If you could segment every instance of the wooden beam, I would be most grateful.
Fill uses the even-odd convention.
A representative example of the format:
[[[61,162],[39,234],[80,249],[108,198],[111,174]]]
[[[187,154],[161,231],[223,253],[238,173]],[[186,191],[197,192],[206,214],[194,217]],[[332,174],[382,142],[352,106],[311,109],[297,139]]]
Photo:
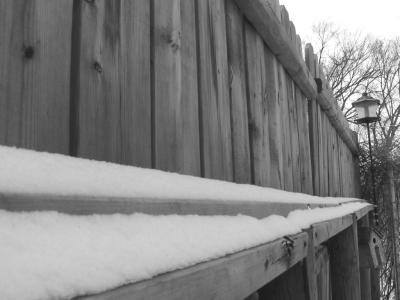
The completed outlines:
[[[306,260],[305,259],[306,266],[307,284],[309,300],[318,300],[317,280],[316,265],[316,249],[317,249],[314,245],[314,242],[315,230],[313,226],[306,231],[308,234],[309,245],[313,245],[313,246],[308,247],[308,250]]]
[[[80,215],[97,214],[111,214],[115,213],[128,214],[138,212],[156,215],[175,214],[185,215],[189,214],[206,215],[233,215],[242,214],[252,216],[258,218],[263,218],[274,214],[278,215],[287,216],[290,211],[298,209],[303,209],[319,207],[328,207],[336,205],[322,204],[291,203],[248,201],[232,201],[197,199],[168,199],[146,198],[124,198],[81,196],[67,195],[55,195],[43,194],[45,195],[14,194],[0,193],[0,209],[12,211],[35,211],[52,210],[64,213]]]
[[[329,255],[328,250],[326,246],[320,246],[314,249],[316,253],[315,264],[315,276],[318,278],[317,283],[317,300],[330,300],[330,266]]]
[[[244,299],[263,286],[296,264],[306,256],[308,244],[308,236],[305,232],[290,237],[294,245],[288,249],[285,245],[285,238],[247,250],[181,270],[164,274],[148,280],[128,285],[109,291],[95,295],[76,298],[75,300],[86,300],[127,299],[131,300],[140,299],[161,299],[165,300],[172,299]]]
[[[313,225],[314,231],[314,246],[317,246],[333,237],[347,228],[353,225],[353,215],[357,220],[368,214],[368,212],[372,210],[374,206],[370,205],[357,211],[352,215],[348,215],[341,217],[322,222]]]

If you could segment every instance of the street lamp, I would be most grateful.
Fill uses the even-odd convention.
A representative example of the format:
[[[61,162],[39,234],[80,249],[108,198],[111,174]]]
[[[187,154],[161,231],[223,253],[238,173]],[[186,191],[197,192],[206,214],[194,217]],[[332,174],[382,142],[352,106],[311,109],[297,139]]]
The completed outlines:
[[[378,217],[376,211],[376,190],[374,170],[372,154],[372,150],[370,132],[370,128],[369,124],[376,122],[380,119],[377,115],[377,111],[380,103],[380,101],[370,96],[366,93],[362,93],[362,97],[352,103],[352,105],[356,110],[357,115],[357,119],[354,121],[359,124],[366,124],[367,128],[369,149],[369,155],[371,164],[370,169],[372,181],[373,193],[373,197],[372,201],[375,206],[374,215],[375,222],[377,225],[377,219]]]
[[[360,98],[352,103],[352,106],[356,109],[357,117],[358,117],[355,121],[356,123],[361,124],[367,124],[375,122],[379,120],[379,117],[377,116],[377,112],[380,102],[379,100],[374,98],[370,96],[366,93],[363,93],[361,98]]]

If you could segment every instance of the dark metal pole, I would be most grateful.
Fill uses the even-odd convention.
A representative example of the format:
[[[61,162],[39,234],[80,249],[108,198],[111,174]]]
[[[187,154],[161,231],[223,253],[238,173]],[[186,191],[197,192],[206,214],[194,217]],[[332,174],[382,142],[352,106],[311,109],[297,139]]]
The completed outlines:
[[[378,225],[378,221],[377,204],[376,193],[375,174],[374,165],[373,161],[372,152],[371,138],[370,133],[370,127],[368,122],[367,124],[368,141],[369,147],[370,169],[371,176],[371,180],[373,192],[373,196],[372,203],[374,206],[374,221],[375,225]]]

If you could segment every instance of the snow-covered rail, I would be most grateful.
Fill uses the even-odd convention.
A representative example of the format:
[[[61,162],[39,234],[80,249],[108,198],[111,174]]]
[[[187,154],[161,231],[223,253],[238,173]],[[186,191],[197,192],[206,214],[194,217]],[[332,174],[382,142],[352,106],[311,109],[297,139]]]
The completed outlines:
[[[313,245],[309,244],[309,233],[304,232],[288,237],[278,239],[272,242],[211,261],[199,264],[195,266],[161,275],[151,279],[127,285],[100,294],[76,298],[76,300],[137,299],[164,299],[168,300],[177,299],[243,299],[255,292],[302,260],[307,258],[309,247],[316,247],[331,238],[350,227],[371,210],[371,206],[358,210],[354,215],[348,215],[312,225],[312,232],[317,233]],[[296,295],[302,300],[308,292],[304,291],[304,295]],[[308,273],[309,281],[315,275]],[[290,238],[291,247],[286,246]],[[296,279],[301,281],[302,277]],[[290,286],[290,282],[286,283]]]
[[[356,222],[368,214],[372,206],[358,199],[317,197],[308,195],[157,171],[0,146],[0,211],[3,221],[0,232],[3,272],[0,276],[7,289],[0,289],[4,299],[11,298],[43,299],[81,297],[80,299],[242,299],[274,281],[283,273],[298,272],[299,263],[305,263],[307,275],[296,280],[306,281],[311,291],[303,290],[304,295],[316,290],[315,258],[316,247],[341,237],[346,232],[354,236],[353,241],[357,241]],[[59,272],[61,267],[66,269],[60,280],[50,281],[37,286],[24,286],[23,282],[36,282],[40,278]],[[29,264],[21,263],[21,257],[37,263]],[[346,254],[358,257],[358,250]],[[35,293],[18,294],[34,289]],[[81,274],[90,274],[83,280]],[[12,245],[26,245],[18,248]],[[199,252],[192,249],[204,249]]]

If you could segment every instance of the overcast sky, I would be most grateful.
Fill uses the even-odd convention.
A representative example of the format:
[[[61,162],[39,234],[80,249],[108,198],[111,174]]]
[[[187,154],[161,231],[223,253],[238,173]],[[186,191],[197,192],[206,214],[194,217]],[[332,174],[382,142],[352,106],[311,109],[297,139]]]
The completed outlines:
[[[323,20],[329,21],[338,25],[342,28],[352,31],[360,31],[371,34],[377,37],[388,38],[400,37],[400,0],[377,0],[373,1],[369,0],[280,0],[280,4],[285,5],[289,13],[290,18],[295,25],[297,33],[301,36],[303,41],[309,41],[309,37],[311,33],[311,25]]]

